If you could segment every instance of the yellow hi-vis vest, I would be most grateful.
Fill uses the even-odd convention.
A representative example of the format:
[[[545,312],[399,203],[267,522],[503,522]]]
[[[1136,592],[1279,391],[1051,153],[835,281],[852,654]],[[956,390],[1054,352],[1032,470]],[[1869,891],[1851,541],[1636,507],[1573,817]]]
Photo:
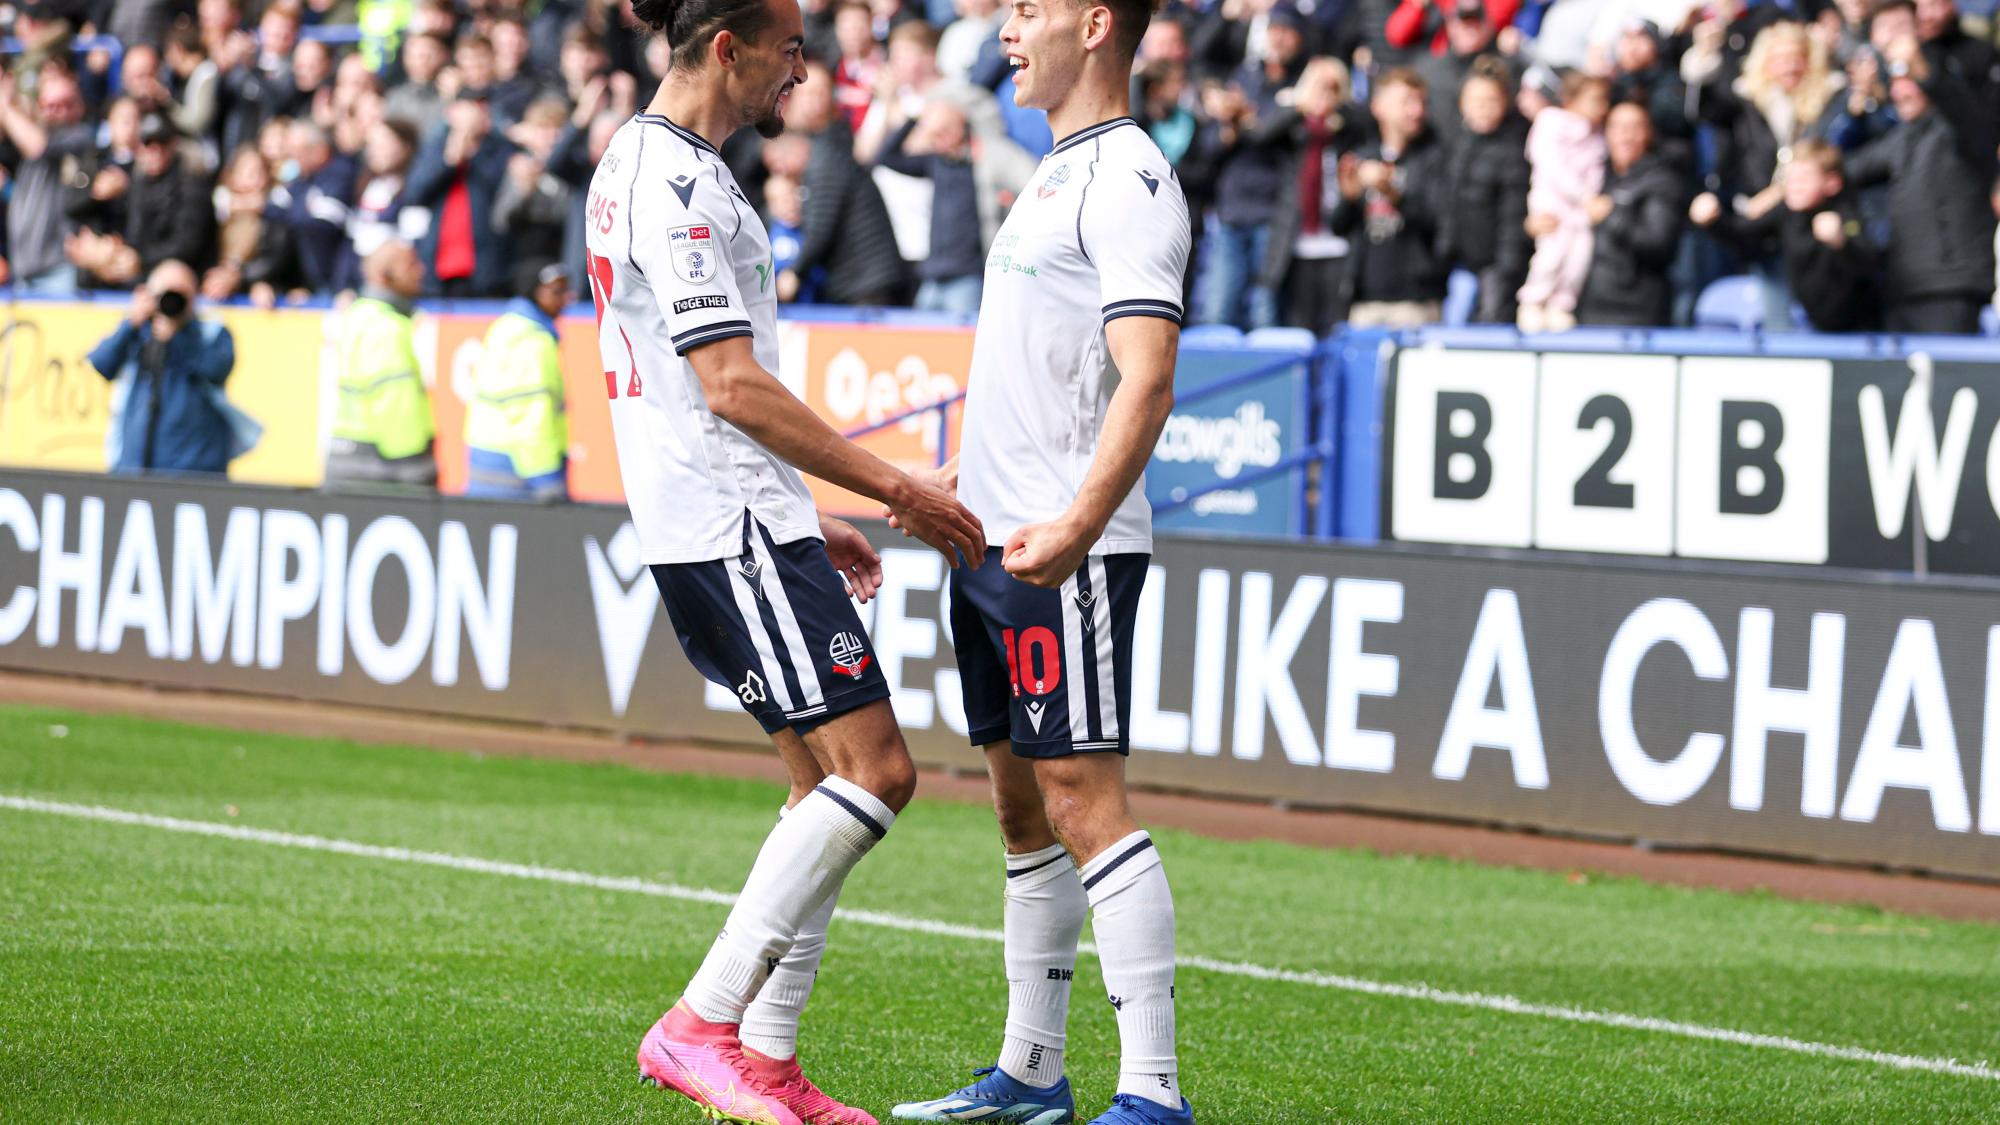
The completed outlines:
[[[432,409],[416,357],[411,319],[386,302],[365,297],[355,300],[343,315],[342,338],[339,347],[339,398],[333,436],[374,447],[381,457],[392,460],[420,454],[428,448],[435,433]]]
[[[380,73],[386,64],[397,56],[415,8],[414,0],[360,0],[355,19],[362,37],[361,50],[363,58],[371,71]]]
[[[468,448],[504,454],[512,458],[515,474],[525,480],[553,472],[562,467],[569,443],[563,379],[557,340],[542,324],[518,312],[509,312],[495,320],[484,339],[484,352],[477,368],[475,394],[466,411],[464,439]]]

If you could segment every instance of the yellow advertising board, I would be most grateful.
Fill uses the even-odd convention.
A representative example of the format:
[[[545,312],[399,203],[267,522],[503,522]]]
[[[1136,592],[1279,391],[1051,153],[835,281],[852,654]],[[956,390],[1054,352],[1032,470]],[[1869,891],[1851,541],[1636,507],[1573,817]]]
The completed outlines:
[[[106,441],[112,384],[87,363],[87,353],[116,328],[125,311],[122,305],[23,302],[0,307],[0,464],[32,468],[104,472]],[[219,319],[230,329],[237,352],[237,364],[226,386],[230,400],[265,426],[259,446],[230,465],[233,480],[278,485],[317,485],[323,472],[320,436],[322,313],[315,310],[262,311],[232,308],[220,311]]]
[[[22,302],[0,306],[0,466],[104,472],[111,384],[90,366],[85,357],[118,323],[126,308],[118,303]],[[323,480],[324,438],[338,376],[326,359],[328,337],[339,332],[339,314],[320,309],[262,310],[232,307],[204,312],[230,328],[237,351],[237,365],[226,385],[229,399],[266,428],[258,447],[231,464],[229,478],[242,482],[311,487]],[[813,322],[780,324],[781,379],[835,429],[845,433],[957,395],[965,388],[973,337],[968,329],[919,329]],[[573,499],[612,503],[623,501],[592,317],[561,317],[561,344],[571,428],[570,485]],[[431,391],[438,430],[439,486],[448,495],[464,491],[463,410],[492,314],[452,313],[419,316],[416,343]],[[956,449],[960,410],[952,408],[942,428],[937,413],[923,413],[862,437],[859,444],[908,471],[935,465],[939,448]],[[814,493],[822,508],[840,514],[876,516],[877,504],[814,480]]]
[[[106,468],[105,445],[111,384],[86,362],[86,353],[114,329],[123,313],[118,306],[30,302],[6,306],[0,326],[0,450],[0,463],[31,468],[103,472]]]

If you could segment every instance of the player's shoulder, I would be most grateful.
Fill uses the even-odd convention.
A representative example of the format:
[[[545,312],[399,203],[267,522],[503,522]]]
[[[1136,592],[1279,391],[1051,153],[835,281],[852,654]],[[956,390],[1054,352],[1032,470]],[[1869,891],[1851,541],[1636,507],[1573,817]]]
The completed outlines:
[[[1181,191],[1171,162],[1146,130],[1130,117],[1104,123],[1083,132],[1093,135],[1083,139],[1092,149],[1094,180],[1113,186],[1118,197],[1178,198]]]
[[[1151,170],[1171,170],[1171,163],[1144,126],[1131,117],[1121,117],[1098,127],[1104,129],[1099,139],[1102,154],[1100,158],[1131,166],[1143,166]]]
[[[600,174],[608,171],[631,184],[635,194],[634,204],[653,203],[663,204],[669,214],[676,212],[703,213],[704,205],[728,207],[717,178],[720,158],[706,142],[662,116],[640,113],[619,128],[599,165]]]

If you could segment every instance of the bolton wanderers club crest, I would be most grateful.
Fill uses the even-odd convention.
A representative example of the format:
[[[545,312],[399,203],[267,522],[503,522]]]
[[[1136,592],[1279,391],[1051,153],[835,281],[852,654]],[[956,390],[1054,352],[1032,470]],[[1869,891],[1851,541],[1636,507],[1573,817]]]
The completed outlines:
[[[1070,167],[1066,164],[1053,171],[1038,188],[1038,197],[1046,199],[1056,193],[1068,182],[1070,175]]]
[[[828,650],[834,672],[858,679],[870,664],[870,658],[862,641],[850,632],[839,632],[831,638]]]
[[[712,228],[708,225],[693,225],[675,228],[668,232],[672,265],[677,275],[685,282],[698,285],[705,284],[714,278],[717,266]]]

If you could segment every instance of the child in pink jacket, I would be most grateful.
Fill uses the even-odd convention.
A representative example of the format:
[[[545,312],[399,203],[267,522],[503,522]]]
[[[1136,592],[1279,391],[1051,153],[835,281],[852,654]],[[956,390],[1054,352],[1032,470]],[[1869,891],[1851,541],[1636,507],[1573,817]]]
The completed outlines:
[[[1545,108],[1536,117],[1529,133],[1527,150],[1532,169],[1528,206],[1530,232],[1537,236],[1527,279],[1519,292],[1518,326],[1525,332],[1566,331],[1575,326],[1575,311],[1592,258],[1594,227],[1587,204],[1602,192],[1607,154],[1603,130],[1610,106],[1610,85],[1605,79],[1573,74],[1564,80],[1562,105]]]

